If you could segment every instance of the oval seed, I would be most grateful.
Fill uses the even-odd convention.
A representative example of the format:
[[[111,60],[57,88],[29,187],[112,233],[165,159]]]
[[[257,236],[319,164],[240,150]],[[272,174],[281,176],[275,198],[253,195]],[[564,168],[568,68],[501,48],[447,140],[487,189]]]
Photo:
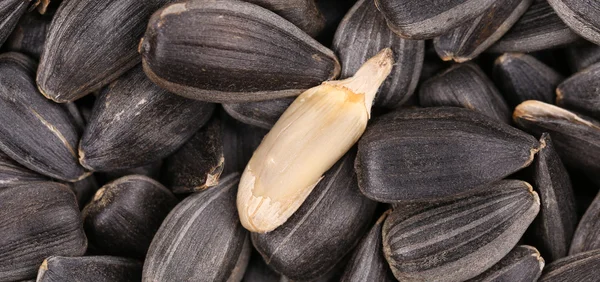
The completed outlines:
[[[533,247],[525,245],[521,245],[516,247],[506,256],[492,267],[476,277],[468,280],[465,282],[526,282],[537,281],[541,274],[545,264],[545,260],[541,256],[537,249]]]

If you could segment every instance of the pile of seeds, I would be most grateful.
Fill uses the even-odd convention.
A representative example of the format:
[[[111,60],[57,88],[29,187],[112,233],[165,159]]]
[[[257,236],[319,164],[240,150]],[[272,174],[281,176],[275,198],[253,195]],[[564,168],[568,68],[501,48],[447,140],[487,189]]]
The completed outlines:
[[[579,0],[41,0],[0,0],[0,282],[70,282],[323,281],[511,282],[600,281],[600,43],[600,2]]]

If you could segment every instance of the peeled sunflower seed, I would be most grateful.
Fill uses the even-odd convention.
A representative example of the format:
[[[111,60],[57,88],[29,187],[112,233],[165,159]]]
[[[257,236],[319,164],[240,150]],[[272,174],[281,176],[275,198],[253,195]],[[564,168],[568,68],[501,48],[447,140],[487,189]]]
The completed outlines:
[[[188,196],[171,211],[155,235],[145,260],[142,281],[241,281],[250,255],[251,247],[247,232],[240,224],[235,206],[236,187],[239,181],[239,174],[232,174],[222,179],[217,186],[208,190]]]
[[[44,260],[39,269],[36,282],[137,282],[141,280],[142,265],[140,262],[132,259],[108,256],[65,257],[57,256],[53,256]]]
[[[77,145],[79,141],[80,134],[78,126],[69,113],[61,106],[53,103],[41,96],[36,88],[33,76],[35,75],[34,62],[22,54],[16,53],[5,53],[0,56],[0,150],[24,166],[41,174],[58,179],[72,182],[80,180],[90,175],[78,162]]]
[[[547,0],[536,0],[529,8],[503,37],[488,49],[488,51],[500,53],[509,52],[530,52],[553,48],[568,44],[581,38],[569,28],[558,16],[552,7],[549,5]]]
[[[533,247],[525,245],[519,245],[492,267],[476,277],[468,280],[465,282],[528,282],[537,281],[541,274],[545,264],[545,262],[538,250]]]
[[[571,67],[571,70],[575,72],[581,71],[586,68],[600,61],[600,46],[590,42],[585,41],[573,46],[571,46],[565,49],[566,55],[567,60]]]
[[[26,13],[17,24],[13,32],[7,40],[5,46],[9,51],[20,52],[37,59],[39,59],[43,49],[47,31],[49,28],[52,18],[51,16],[44,15],[40,15],[37,13]]]
[[[600,20],[598,11],[600,11],[600,2],[596,1],[566,0],[548,0],[549,3],[554,9],[560,18],[574,31],[586,39],[596,44],[600,44]]]
[[[255,151],[241,177],[237,200],[238,210],[242,225],[250,231],[263,233],[271,231],[281,225],[296,211],[322,178],[323,173],[330,169],[356,142],[365,130],[369,118],[373,99],[379,87],[390,73],[393,63],[393,52],[387,47],[370,59],[359,69],[353,77],[343,80],[326,82],[319,86],[309,89],[298,97],[280,118]]]
[[[532,242],[537,246],[546,261],[551,262],[567,255],[577,223],[576,203],[569,175],[555,150],[549,134],[543,133],[540,142],[542,146],[533,163],[534,177],[533,186],[540,196],[541,204],[539,216],[533,221],[531,232],[534,238]]]
[[[60,103],[74,100],[100,89],[126,72],[140,62],[140,57],[136,52],[136,48],[143,33],[150,15],[170,0],[109,0],[105,1],[87,0],[80,1],[63,1],[54,17],[47,35],[46,41],[37,74],[37,83],[42,94],[48,98]]]
[[[586,117],[577,115],[567,110],[552,105],[537,101],[531,100],[523,103],[516,107],[513,116],[515,123],[526,131],[538,136],[545,132],[550,133],[553,138],[553,142],[558,153],[567,166],[573,166],[592,173],[600,172],[600,123]]]
[[[83,210],[84,225],[90,244],[103,253],[113,255],[137,258],[144,258],[154,235],[167,215],[178,202],[174,195],[161,184],[150,178],[138,175],[131,175],[116,180],[104,186],[98,190],[93,199]]]
[[[431,39],[448,32],[466,22],[475,18],[482,13],[493,4],[497,0],[452,0],[441,2],[433,0],[416,1],[408,0],[375,0],[378,9],[386,19],[390,29],[404,38],[413,39]]]
[[[5,41],[9,36],[17,24],[22,15],[24,15],[31,3],[31,0],[6,0],[1,2],[0,3],[0,46],[2,46]]]
[[[24,167],[15,161],[7,155],[0,151],[0,188],[15,186],[26,184],[31,182],[48,181],[48,178]]]
[[[266,129],[271,129],[283,113],[295,99],[294,97],[289,97],[285,98],[282,98],[270,100],[254,102],[231,104],[223,104],[223,107],[228,114],[234,118],[247,124],[248,124]]]
[[[505,53],[495,61],[493,71],[493,77],[496,84],[502,91],[512,108],[527,100],[537,100],[548,103],[553,103],[555,99],[555,90],[559,83],[563,81],[564,77],[534,57],[526,54],[518,53]]]
[[[87,242],[81,222],[81,217],[75,197],[70,189],[65,185],[53,182],[38,182],[0,189],[0,239],[0,281],[4,282],[25,280],[35,277],[38,267],[45,258],[53,255],[80,256],[86,252]]]
[[[440,57],[445,61],[453,60],[457,62],[464,62],[472,59],[476,57],[497,41],[511,28],[530,6],[533,0],[497,0],[492,5],[476,18],[462,25],[457,28],[434,39],[435,48]]]
[[[91,119],[88,124],[79,145],[80,163],[89,169],[102,171],[138,167],[158,161],[174,152],[190,138],[201,127],[207,122],[213,112],[215,105],[181,97],[168,92],[158,87],[145,77],[140,65],[125,74],[103,91],[98,97],[95,103]]]
[[[317,85],[326,80],[334,79],[339,75],[340,65],[334,53],[309,36],[297,27],[270,11],[253,4],[237,1],[189,1],[166,6],[154,14],[150,21],[145,35],[139,47],[143,58],[144,70],[150,79],[163,88],[180,95],[194,99],[213,102],[234,103],[258,101],[298,95],[304,90]]]
[[[448,108],[409,109],[390,113],[375,120],[367,130],[358,145],[358,153],[355,166],[361,191],[368,197],[381,202],[418,201],[427,201],[455,195],[468,191],[486,189],[484,185],[501,179],[527,166],[533,161],[534,155],[539,149],[539,142],[531,136],[519,130],[479,113],[466,109]]]
[[[493,83],[476,64],[470,63],[457,64],[423,83],[420,88],[419,97],[421,105],[426,107],[445,106],[451,106],[467,108],[481,113],[506,123],[510,122],[511,113],[509,108],[504,99]]]
[[[386,219],[382,229],[384,254],[396,278],[401,281],[434,281],[438,282],[461,281],[475,277],[491,267],[503,258],[516,244],[539,211],[539,198],[528,183],[516,180],[505,180],[487,186],[486,189],[438,202],[398,205]]]
[[[332,269],[359,241],[368,229],[377,204],[363,196],[359,191],[353,166],[355,152],[349,152],[326,173],[298,210],[280,227],[266,234],[252,233],[252,240],[255,247],[269,265],[278,272],[287,277],[294,280],[311,280],[317,278]]]
[[[317,36],[325,26],[325,19],[319,10],[314,0],[244,0],[268,9],[297,26],[308,34],[313,37]]]
[[[392,210],[385,212],[377,221],[368,233],[354,250],[350,261],[346,267],[343,275],[340,281],[345,282],[376,281],[382,282],[387,281],[391,282],[396,281],[383,255],[382,240],[382,227],[385,219]]]
[[[599,119],[600,119],[600,92],[596,89],[599,89],[600,85],[598,78],[600,74],[600,63],[596,63],[570,77],[558,86],[556,93],[557,97],[556,102],[558,106]]]
[[[593,250],[600,249],[600,192],[594,199],[579,222],[570,246],[569,255],[573,255]]]
[[[166,160],[166,170],[164,176],[167,186],[175,193],[189,193],[201,191],[217,185],[224,168],[224,158],[221,119],[214,118],[209,121],[207,125],[194,134],[191,139]]]
[[[600,265],[600,250],[593,250],[566,257],[547,265],[538,281],[541,282],[569,282],[573,281],[582,282],[597,282],[600,275],[600,268],[597,266]]]
[[[395,108],[407,101],[414,92],[418,82],[424,59],[424,41],[403,39],[389,29],[384,18],[371,0],[359,0],[346,15],[338,27],[333,42],[333,49],[339,57],[342,65],[341,78],[350,77],[360,68],[361,64],[384,48],[390,47],[394,53],[394,66],[390,74],[379,90],[373,103],[375,107]]]

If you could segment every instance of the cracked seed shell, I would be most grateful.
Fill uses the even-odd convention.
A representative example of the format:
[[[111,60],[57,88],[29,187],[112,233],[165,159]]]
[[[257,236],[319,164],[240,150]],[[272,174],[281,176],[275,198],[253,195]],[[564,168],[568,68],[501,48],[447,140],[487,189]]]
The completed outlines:
[[[109,256],[96,256],[74,257],[52,256],[43,261],[39,269],[36,282],[137,282],[141,280],[142,263],[136,260],[125,258]]]
[[[545,261],[540,254],[537,249],[531,246],[523,245],[517,246],[501,260],[492,267],[476,277],[468,280],[465,282],[529,282],[536,281],[540,276],[545,265]]]
[[[573,75],[556,87],[556,104],[561,107],[598,119],[600,119],[600,92],[596,89],[600,89],[600,83],[598,79],[600,75],[600,63],[596,63]]]

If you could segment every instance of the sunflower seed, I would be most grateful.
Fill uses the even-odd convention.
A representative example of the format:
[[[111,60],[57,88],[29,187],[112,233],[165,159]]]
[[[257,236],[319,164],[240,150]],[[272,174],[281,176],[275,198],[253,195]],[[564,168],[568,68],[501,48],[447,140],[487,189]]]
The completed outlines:
[[[534,2],[525,13],[502,38],[489,48],[488,51],[497,53],[512,52],[530,52],[562,46],[576,41],[581,38],[569,28],[558,16],[549,4],[547,0],[535,0]]]
[[[575,72],[581,71],[586,68],[600,61],[600,46],[597,45],[590,42],[585,41],[581,43],[570,47],[565,49],[566,53],[567,60],[571,67],[571,70]]]
[[[30,5],[30,1],[25,0],[8,0],[0,2],[0,46],[2,46],[5,41],[9,36],[17,24],[20,18],[26,13],[27,9]]]
[[[173,207],[177,204],[177,200],[173,194],[161,184],[150,178],[138,175],[131,175],[116,180],[100,188],[92,200],[83,210],[84,222],[84,227],[89,237],[90,244],[105,254],[143,259],[154,236],[164,219]]]
[[[150,79],[160,86],[174,93],[190,98],[212,102],[235,103],[265,100],[298,95],[304,90],[317,85],[323,81],[337,78],[340,70],[339,62],[333,52],[320,44],[294,25],[273,13],[258,6],[240,1],[190,1],[170,5],[160,10],[152,17],[140,46],[145,71]],[[165,53],[161,50],[172,50]]]
[[[564,0],[548,0],[549,4],[553,7],[555,11],[562,20],[574,31],[586,39],[596,44],[600,44],[600,21],[598,12],[600,9],[600,3],[596,1]]]
[[[477,189],[487,189],[479,186],[501,179],[530,164],[539,146],[538,141],[526,133],[476,112],[460,108],[427,108],[423,109],[409,109],[390,113],[375,120],[366,131],[358,144],[358,153],[355,166],[361,191],[369,198],[382,202],[415,201],[424,201],[438,199]]]
[[[483,72],[478,66],[472,63],[465,64],[457,64],[438,75],[424,82],[421,86],[419,93],[419,97],[421,105],[426,107],[443,106],[453,106],[467,108],[481,113],[509,124],[511,114],[508,106],[500,93],[496,88],[493,83]]]
[[[134,0],[108,1],[82,0],[80,1],[63,1],[55,15],[47,35],[46,41],[37,74],[37,83],[42,94],[48,98],[60,103],[75,100],[99,89],[111,82],[139,63],[140,58],[135,49],[143,33],[148,19],[152,13],[170,0]]]
[[[171,154],[187,141],[196,131],[206,123],[212,114],[215,106],[211,104],[184,98],[167,92],[159,88],[147,79],[140,67],[136,67],[117,80],[101,93],[95,103],[92,116],[79,144],[80,163],[89,169],[103,171],[138,167],[155,162]]]
[[[268,266],[258,252],[253,251],[243,279],[244,282],[282,282],[282,277]]]
[[[586,117],[577,115],[571,112],[555,106],[541,102],[531,100],[523,103],[516,107],[513,118],[517,125],[527,131],[539,137],[543,132],[547,132],[551,134],[556,151],[567,166],[574,166],[593,173],[600,172],[600,123]]]
[[[545,268],[538,282],[568,282],[572,281],[583,282],[594,282],[598,281],[598,276],[600,276],[600,268],[597,267],[600,263],[600,250],[594,250],[566,257],[550,264]]]
[[[78,127],[76,123],[64,108],[46,99],[37,91],[33,79],[35,66],[32,60],[19,53],[5,53],[0,56],[0,150],[24,166],[41,174],[58,179],[72,182],[83,179],[89,175],[79,164],[76,150],[80,135]]]
[[[569,255],[574,255],[593,250],[600,249],[600,192],[594,199],[579,222],[570,246]]]
[[[263,101],[232,104],[223,104],[223,107],[228,114],[241,122],[266,129],[271,129],[283,113],[295,99],[294,97],[289,97],[287,98],[283,98]]]
[[[313,37],[317,36],[325,26],[325,19],[319,10],[314,0],[244,0],[268,9],[274,12],[283,18],[289,21]]]
[[[145,260],[142,281],[241,281],[250,255],[250,243],[246,230],[240,225],[235,205],[236,188],[239,182],[239,175],[234,174],[223,178],[217,186],[203,192],[193,194],[185,199],[172,210],[162,224],[153,240]]]
[[[346,15],[338,27],[333,44],[333,49],[339,57],[342,65],[341,78],[351,77],[366,60],[373,56],[383,48],[390,47],[394,53],[394,66],[391,73],[379,90],[374,102],[375,107],[395,108],[407,101],[414,92],[418,82],[424,59],[424,41],[403,39],[389,29],[384,18],[379,12],[371,0],[359,0]]]
[[[539,253],[538,250],[533,247],[525,245],[521,245],[514,248],[510,253],[488,270],[474,278],[468,280],[465,282],[526,282],[537,281],[542,272],[545,262]]]
[[[31,182],[48,181],[48,178],[24,167],[5,154],[0,150],[0,188],[16,186],[29,183]]]
[[[556,91],[557,97],[556,102],[558,106],[586,115],[599,119],[600,119],[600,90],[600,83],[597,78],[600,74],[600,63],[596,63],[572,76],[559,85]]]
[[[404,38],[413,39],[431,39],[448,32],[466,22],[475,18],[481,14],[495,2],[495,0],[452,0],[441,2],[432,0],[418,1],[403,0],[399,1],[393,0],[375,0],[378,9],[386,19],[390,29]]]
[[[268,132],[267,130],[240,122],[234,119],[222,111],[220,115],[223,125],[223,139],[224,167],[222,175],[227,175],[236,172],[242,172],[245,168],[254,152],[261,142],[263,138]]]
[[[39,60],[44,46],[47,31],[49,28],[52,18],[51,16],[40,15],[37,13],[26,13],[17,24],[13,32],[7,40],[5,46],[10,51],[19,52],[27,55]]]
[[[356,281],[380,281],[382,282],[387,281],[391,282],[396,281],[383,255],[381,230],[385,219],[392,210],[385,212],[378,220],[368,233],[354,250],[350,261],[346,267],[343,275],[341,281],[345,282]]]
[[[362,236],[368,229],[377,204],[369,200],[360,194],[357,186],[355,173],[353,169],[354,152],[350,152],[345,156],[327,172],[298,210],[282,226],[266,234],[252,233],[252,240],[256,248],[270,266],[278,272],[293,280],[311,280],[317,278],[330,270],[358,243]]]
[[[156,180],[160,179],[160,173],[163,165],[163,161],[161,160],[147,165],[129,169],[112,170],[103,172],[95,172],[94,175],[98,181],[101,186],[106,184],[119,178],[130,175],[143,175],[152,178]]]
[[[530,6],[533,0],[497,0],[486,10],[476,18],[443,35],[434,39],[435,48],[440,57],[445,61],[453,60],[457,62],[464,62],[472,59],[476,57],[497,41],[511,28]]]
[[[82,256],[86,250],[87,242],[81,222],[81,217],[75,197],[70,189],[64,185],[52,182],[38,182],[8,188],[0,189],[0,239],[0,282],[17,281],[34,278],[41,262],[50,255]]]
[[[516,244],[538,212],[540,203],[537,195],[528,183],[515,180],[506,180],[488,186],[484,190],[436,203],[410,204],[395,208],[385,221],[382,229],[384,254],[396,278],[401,281],[463,281],[479,275],[502,259]]]
[[[142,265],[139,261],[119,257],[103,256],[69,257],[53,256],[44,260],[38,272],[37,282],[135,282],[140,281],[141,277]]]
[[[548,103],[552,103],[555,99],[555,90],[559,83],[563,81],[564,77],[549,67],[532,56],[520,53],[505,53],[496,60],[493,69],[493,77],[496,84],[502,91],[512,108],[527,100],[537,100]]]
[[[83,209],[88,202],[96,192],[99,187],[94,177],[88,177],[84,179],[73,183],[70,183],[70,187],[76,196],[78,205],[80,209]]]

